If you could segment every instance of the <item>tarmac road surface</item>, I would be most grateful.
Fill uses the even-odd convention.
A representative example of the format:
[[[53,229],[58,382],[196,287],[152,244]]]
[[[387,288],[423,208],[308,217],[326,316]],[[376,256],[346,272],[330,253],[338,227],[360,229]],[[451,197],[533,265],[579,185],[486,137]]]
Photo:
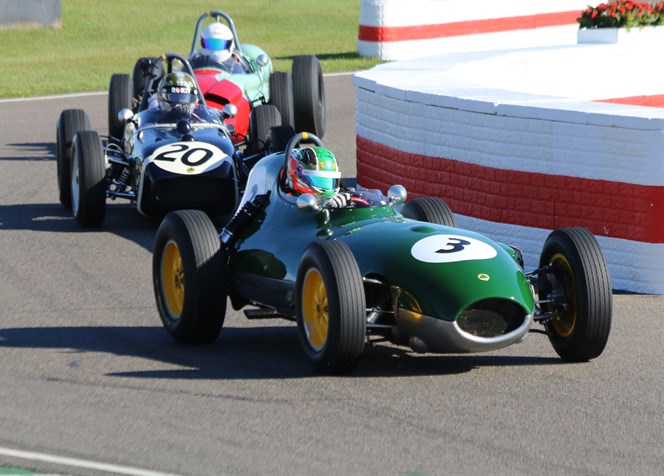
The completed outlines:
[[[91,117],[93,128],[106,135],[106,94],[0,102],[0,464],[67,474],[236,474],[317,475],[532,474],[654,475],[664,473],[664,296],[615,294],[613,330],[604,354],[590,363],[566,364],[559,360],[544,334],[532,332],[523,343],[497,352],[467,356],[421,355],[387,344],[367,349],[356,371],[348,377],[319,377],[304,358],[293,323],[278,321],[249,322],[241,313],[230,312],[218,342],[206,347],[177,346],[161,327],[154,302],[151,281],[151,249],[157,223],[143,218],[129,205],[109,201],[106,224],[99,230],[81,230],[57,200],[54,127],[62,108],[84,108]],[[327,76],[328,132],[324,139],[340,160],[344,176],[355,177],[355,94],[350,75]]]

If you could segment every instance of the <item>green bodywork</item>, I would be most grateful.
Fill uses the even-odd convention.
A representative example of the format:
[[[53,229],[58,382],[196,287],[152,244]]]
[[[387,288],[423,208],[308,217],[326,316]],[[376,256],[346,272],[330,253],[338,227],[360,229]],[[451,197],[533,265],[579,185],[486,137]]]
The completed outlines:
[[[269,78],[272,73],[272,63],[268,56],[260,47],[249,44],[242,44],[241,48],[243,55],[250,65],[252,70],[252,73],[239,73],[233,74],[219,70],[219,73],[215,75],[217,81],[228,80],[238,86],[242,91],[243,95],[251,104],[254,107],[269,101],[270,97],[269,82]],[[263,67],[259,66],[256,60],[259,55],[265,55],[269,62]]]
[[[528,282],[517,260],[516,252],[481,235],[464,230],[427,223],[405,218],[391,206],[303,211],[297,208],[294,197],[285,194],[274,180],[283,164],[283,154],[274,154],[263,159],[255,166],[247,185],[245,201],[255,194],[270,191],[269,203],[239,239],[229,261],[229,272],[238,280],[248,275],[268,283],[285,283],[287,288],[294,289],[297,272],[302,257],[308,245],[315,240],[340,240],[346,242],[352,251],[363,277],[377,279],[398,290],[398,306],[427,316],[453,322],[465,308],[474,302],[492,298],[510,299],[520,305],[526,314],[532,313],[535,305]],[[411,251],[415,243],[426,237],[443,234],[450,234],[480,241],[495,249],[495,256],[489,259],[477,259],[446,263],[431,263],[415,259]],[[235,291],[231,280],[230,295]]]

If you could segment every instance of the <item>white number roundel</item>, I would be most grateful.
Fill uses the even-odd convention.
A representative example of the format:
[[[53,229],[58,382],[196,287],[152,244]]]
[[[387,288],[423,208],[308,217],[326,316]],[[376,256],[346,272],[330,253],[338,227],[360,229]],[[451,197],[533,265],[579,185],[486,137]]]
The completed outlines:
[[[222,150],[210,144],[199,142],[179,142],[167,144],[154,151],[151,161],[164,170],[173,173],[185,175],[195,175],[204,173],[217,167],[228,157]]]
[[[420,261],[430,263],[447,263],[474,260],[482,260],[494,258],[497,254],[496,249],[488,244],[473,238],[448,234],[437,234],[421,239],[414,244],[411,249],[411,253],[414,258]]]

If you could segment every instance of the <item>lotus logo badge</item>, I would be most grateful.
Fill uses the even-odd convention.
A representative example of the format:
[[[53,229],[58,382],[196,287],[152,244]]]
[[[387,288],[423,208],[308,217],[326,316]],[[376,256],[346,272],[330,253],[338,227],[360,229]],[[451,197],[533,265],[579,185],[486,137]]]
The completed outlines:
[[[490,280],[490,276],[487,274],[482,273],[477,276],[477,278],[481,281],[485,281],[485,282]]]

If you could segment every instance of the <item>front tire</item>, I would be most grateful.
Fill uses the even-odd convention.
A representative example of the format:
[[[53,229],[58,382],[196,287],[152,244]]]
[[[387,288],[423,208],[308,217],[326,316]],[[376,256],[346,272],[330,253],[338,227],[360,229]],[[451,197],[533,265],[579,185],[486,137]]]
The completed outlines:
[[[133,89],[132,80],[128,74],[113,74],[111,78],[109,86],[108,107],[108,123],[109,135],[117,139],[122,139],[124,135],[124,129],[125,125],[118,117],[118,112],[125,108],[132,109],[133,103],[132,93]]]
[[[154,293],[159,314],[165,329],[178,342],[188,344],[212,343],[218,336],[223,326],[226,310],[226,264],[217,231],[207,215],[201,211],[185,210],[171,213],[166,216],[158,229],[155,241],[152,266]]]
[[[555,312],[556,316],[546,324],[547,333],[552,345],[561,358],[568,361],[585,361],[598,357],[603,351],[608,340],[612,317],[612,291],[607,263],[595,237],[586,228],[568,228],[553,231],[546,240],[540,258],[540,266],[550,266],[543,284],[538,291],[541,299],[547,299],[547,294],[552,297],[562,293],[564,297],[564,303],[549,303],[542,306],[543,311]]]
[[[319,60],[314,56],[295,56],[292,66],[293,93],[295,128],[297,132],[310,132],[322,139],[326,129],[326,105],[324,85],[322,70]]]
[[[58,119],[56,133],[56,149],[57,179],[59,194],[59,199],[62,205],[68,209],[72,209],[71,190],[71,163],[73,138],[79,131],[91,129],[90,121],[85,111],[78,109],[69,109],[63,111]]]
[[[74,215],[79,224],[85,227],[98,227],[103,223],[105,216],[106,184],[105,177],[105,163],[100,139],[96,131],[81,131],[74,138],[72,152],[71,177],[72,209]]]
[[[143,62],[151,62],[157,66],[153,73],[156,77],[153,81],[153,91],[164,74],[163,67],[160,57],[146,57],[138,59],[135,64],[132,75],[133,95],[135,99],[139,102],[143,95],[145,86],[148,78],[144,73],[142,65]]]
[[[404,217],[435,224],[452,227],[459,227],[454,215],[446,203],[441,199],[433,197],[414,199],[406,203],[402,208],[401,212]]]
[[[312,243],[306,250],[298,270],[296,285],[297,322],[300,338],[305,354],[317,370],[324,373],[339,374],[351,371],[356,365],[363,350],[366,331],[366,301],[362,278],[356,261],[351,251],[345,243],[337,241],[323,241]]]

